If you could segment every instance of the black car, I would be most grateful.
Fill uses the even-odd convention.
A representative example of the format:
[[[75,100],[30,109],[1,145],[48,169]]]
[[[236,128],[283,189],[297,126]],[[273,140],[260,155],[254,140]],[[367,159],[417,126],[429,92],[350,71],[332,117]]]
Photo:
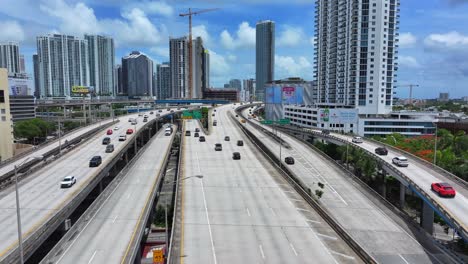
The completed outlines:
[[[222,144],[220,143],[216,143],[215,146],[215,151],[222,151]]]
[[[90,161],[89,163],[89,167],[95,167],[99,166],[102,162],[102,160],[101,156],[93,156]]]
[[[230,141],[230,137],[229,136],[225,136],[224,140],[226,141]]]
[[[204,136],[200,136],[199,138],[199,142],[205,142],[206,141]]]
[[[213,116],[215,116],[214,112],[212,115]]]
[[[241,158],[241,156],[239,152],[233,152],[233,157],[232,155],[233,160],[240,160]]]
[[[384,147],[379,147],[375,149],[375,153],[379,155],[388,155],[388,150]]]
[[[194,137],[199,137],[199,133],[197,132],[195,132],[194,135]]]
[[[191,131],[187,130],[186,132],[185,130],[185,136],[191,136]]]
[[[195,132],[200,132],[200,129],[199,128],[195,128]]]
[[[291,165],[295,163],[295,161],[293,157],[289,157],[289,156],[285,158],[285,163]]]
[[[145,118],[144,117],[143,122],[147,122],[148,120],[149,119]]]
[[[213,123],[213,126],[217,126],[217,122],[215,120]]]
[[[114,150],[114,145],[112,144],[110,144],[106,146],[106,148],[105,152],[108,153],[112,153]]]
[[[106,137],[102,140],[102,144],[105,145],[106,145],[110,144],[111,140],[110,137]]]
[[[238,140],[237,142],[237,146],[243,146],[244,144],[242,140]]]
[[[325,134],[329,135],[330,133],[330,131],[328,130],[322,130],[322,133]]]
[[[152,112],[151,110],[150,114],[154,114],[153,110]]]

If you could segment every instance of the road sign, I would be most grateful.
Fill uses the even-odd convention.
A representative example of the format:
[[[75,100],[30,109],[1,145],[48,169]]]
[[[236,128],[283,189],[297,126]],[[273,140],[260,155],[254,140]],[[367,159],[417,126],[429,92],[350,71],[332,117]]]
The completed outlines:
[[[281,120],[277,121],[278,124],[283,125],[290,124],[290,119],[279,119]]]
[[[268,125],[274,124],[273,123],[273,121],[271,120],[265,120],[261,121],[261,124]]]
[[[183,111],[182,115],[182,119],[201,119],[202,117],[202,116],[201,112],[197,110],[193,111],[190,111],[186,110],[184,111]]]
[[[163,249],[161,248],[156,248],[158,249],[153,249],[153,264],[160,264],[164,263],[164,258]]]

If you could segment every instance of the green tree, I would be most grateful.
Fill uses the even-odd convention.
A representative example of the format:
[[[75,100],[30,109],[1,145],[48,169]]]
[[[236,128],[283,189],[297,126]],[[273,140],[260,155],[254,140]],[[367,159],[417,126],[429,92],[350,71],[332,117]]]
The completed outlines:
[[[48,122],[38,118],[35,119],[20,121],[14,124],[14,136],[17,138],[27,138],[30,142],[36,137],[45,137],[51,132],[55,130],[55,124]]]

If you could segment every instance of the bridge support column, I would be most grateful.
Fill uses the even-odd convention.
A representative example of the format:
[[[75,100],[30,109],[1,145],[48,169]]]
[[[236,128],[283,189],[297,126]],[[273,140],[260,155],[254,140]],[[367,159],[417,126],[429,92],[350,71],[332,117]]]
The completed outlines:
[[[138,149],[137,142],[137,138],[135,135],[134,144],[134,153],[136,156]]]
[[[386,187],[387,183],[387,174],[385,170],[383,170],[382,173],[382,185],[381,194],[384,199],[388,198],[386,197],[387,189]]]
[[[421,221],[421,227],[427,232],[432,235],[434,230],[433,226],[434,220],[434,211],[430,206],[429,204],[423,201],[422,200],[423,206],[422,204]]]
[[[403,209],[405,205],[405,200],[406,188],[404,184],[402,183],[400,183],[400,208]]]

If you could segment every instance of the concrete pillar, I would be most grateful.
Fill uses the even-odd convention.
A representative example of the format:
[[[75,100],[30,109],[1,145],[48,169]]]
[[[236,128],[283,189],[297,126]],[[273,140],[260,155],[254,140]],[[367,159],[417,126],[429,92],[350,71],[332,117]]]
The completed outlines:
[[[402,183],[400,183],[400,208],[403,209],[405,205],[405,198],[406,188],[404,184]]]
[[[382,175],[383,179],[382,184],[382,189],[381,194],[384,199],[386,199],[386,195],[387,191],[386,189],[387,179],[387,174],[385,170],[382,170]]]
[[[430,206],[429,204],[423,201],[422,200],[423,206],[422,204],[421,221],[421,227],[427,232],[432,235],[434,230],[433,226],[434,220],[434,211]]]
[[[135,156],[138,150],[137,142],[137,138],[135,135],[134,144],[134,152]]]

